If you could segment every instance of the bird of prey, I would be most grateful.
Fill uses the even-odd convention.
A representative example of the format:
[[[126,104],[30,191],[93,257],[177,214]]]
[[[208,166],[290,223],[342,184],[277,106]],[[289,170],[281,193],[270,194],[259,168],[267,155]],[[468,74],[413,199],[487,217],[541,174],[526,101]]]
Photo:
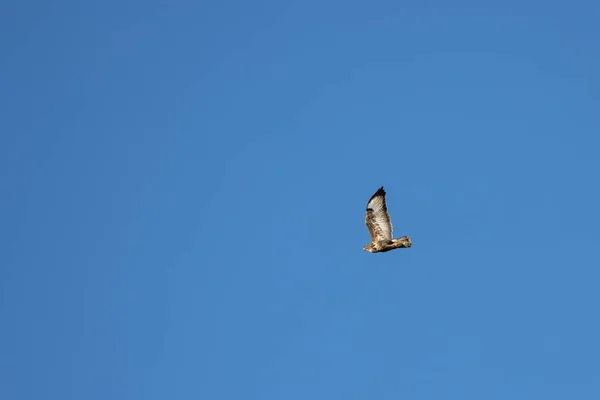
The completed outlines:
[[[392,223],[387,209],[385,197],[386,193],[382,185],[373,195],[368,202],[366,210],[365,222],[371,237],[371,242],[362,249],[372,253],[385,252],[399,248],[410,248],[412,244],[411,240],[408,236],[404,236],[398,239],[393,239],[392,232]]]

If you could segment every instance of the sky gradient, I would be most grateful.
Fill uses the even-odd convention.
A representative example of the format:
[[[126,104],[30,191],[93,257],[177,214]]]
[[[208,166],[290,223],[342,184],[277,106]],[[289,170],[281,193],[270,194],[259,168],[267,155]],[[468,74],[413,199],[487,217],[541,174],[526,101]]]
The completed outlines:
[[[599,241],[600,167],[600,3],[576,1],[564,4],[533,1],[473,2],[226,1],[220,2],[109,0],[101,2],[13,2],[0,6],[0,181],[2,190],[0,214],[0,398],[9,400],[264,399],[600,399]],[[370,240],[363,220],[367,199],[384,185],[396,236],[410,235],[414,247],[381,254],[360,251]]]

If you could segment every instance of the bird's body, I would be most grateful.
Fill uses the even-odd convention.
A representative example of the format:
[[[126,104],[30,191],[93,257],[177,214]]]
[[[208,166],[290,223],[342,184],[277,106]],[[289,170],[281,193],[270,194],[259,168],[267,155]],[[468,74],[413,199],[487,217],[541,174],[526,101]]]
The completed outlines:
[[[371,237],[371,242],[362,249],[372,253],[385,252],[399,248],[410,248],[412,244],[411,240],[407,235],[397,239],[393,239],[392,231],[393,231],[391,220],[387,209],[385,197],[386,193],[381,186],[370,199],[367,205],[365,218],[365,222]]]

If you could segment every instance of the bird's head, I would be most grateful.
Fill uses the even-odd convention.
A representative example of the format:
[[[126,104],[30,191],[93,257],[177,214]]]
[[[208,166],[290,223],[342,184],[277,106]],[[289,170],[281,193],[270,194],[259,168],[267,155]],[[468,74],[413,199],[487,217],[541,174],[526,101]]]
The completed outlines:
[[[372,249],[372,244],[367,244],[369,245],[364,246],[362,250],[365,251],[372,252],[373,248]]]

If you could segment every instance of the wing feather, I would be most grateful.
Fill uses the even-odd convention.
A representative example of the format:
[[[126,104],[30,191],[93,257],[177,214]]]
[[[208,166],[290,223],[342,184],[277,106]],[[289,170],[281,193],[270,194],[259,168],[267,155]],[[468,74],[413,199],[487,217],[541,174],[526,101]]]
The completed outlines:
[[[365,222],[370,234],[372,242],[385,241],[391,241],[392,239],[393,229],[390,217],[388,212],[385,197],[386,193],[382,186],[370,199],[367,205],[365,220]]]

